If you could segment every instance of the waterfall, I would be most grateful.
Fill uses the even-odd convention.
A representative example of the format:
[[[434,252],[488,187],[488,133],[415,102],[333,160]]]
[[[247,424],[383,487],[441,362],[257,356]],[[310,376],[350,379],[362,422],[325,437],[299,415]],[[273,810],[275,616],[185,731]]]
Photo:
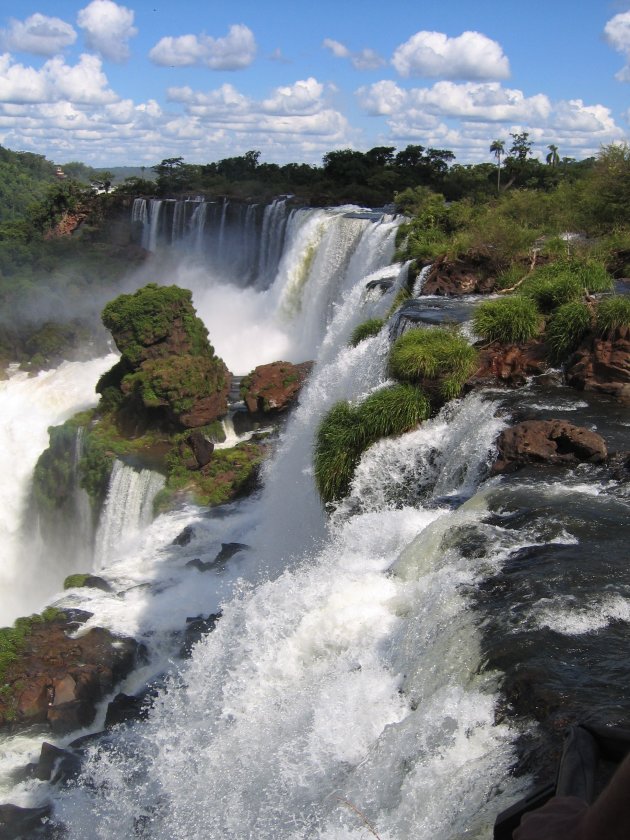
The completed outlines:
[[[33,378],[24,373],[15,373],[8,379],[0,382],[0,400],[2,404],[2,423],[0,427],[0,474],[5,478],[0,485],[0,611],[0,621],[4,626],[18,616],[41,608],[47,598],[57,591],[64,576],[75,569],[67,567],[68,556],[53,557],[45,545],[30,543],[24,546],[24,534],[33,534],[33,522],[28,521],[28,501],[33,469],[38,458],[48,445],[48,427],[62,423],[73,414],[96,404],[94,386],[99,376],[112,366],[116,359],[113,354],[103,358],[85,362],[64,363],[55,370],[43,371]]]
[[[153,502],[157,493],[164,487],[164,476],[147,469],[137,470],[116,459],[111,473],[108,492],[96,536],[96,543],[94,555],[94,569],[101,569],[129,547],[151,520],[153,515]]]

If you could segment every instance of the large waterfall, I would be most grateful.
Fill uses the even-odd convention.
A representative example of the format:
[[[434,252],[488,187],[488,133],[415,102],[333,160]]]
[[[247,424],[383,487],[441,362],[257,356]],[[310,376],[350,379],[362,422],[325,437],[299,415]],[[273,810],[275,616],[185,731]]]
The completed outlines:
[[[60,595],[55,603],[89,609],[92,625],[134,635],[148,647],[148,664],[122,687],[132,693],[153,677],[160,686],[147,721],[119,727],[89,749],[81,776],[60,789],[34,782],[14,786],[5,798],[23,806],[53,799],[55,819],[64,824],[69,840],[110,840],[138,837],[154,840],[357,840],[370,834],[385,840],[489,840],[494,815],[530,784],[528,776],[512,777],[518,747],[535,735],[535,723],[515,716],[500,687],[512,668],[552,683],[562,672],[573,687],[572,714],[603,704],[618,711],[623,702],[601,689],[626,649],[630,588],[622,527],[627,518],[629,497],[594,468],[488,479],[496,436],[525,398],[530,417],[570,411],[575,422],[594,424],[594,406],[541,383],[532,383],[524,397],[486,389],[453,402],[419,429],[373,445],[360,460],[349,495],[335,510],[323,511],[313,485],[313,436],[323,412],[341,398],[357,402],[386,382],[390,325],[354,348],[347,346],[351,329],[365,318],[386,313],[407,268],[392,263],[397,220],[344,208],[325,210],[290,209],[283,199],[265,208],[196,201],[137,203],[133,217],[147,248],[164,253],[181,249],[176,281],[190,288],[217,352],[238,375],[265,361],[316,359],[316,365],[265,473],[260,494],[209,512],[190,505],[158,517],[124,545],[103,535],[102,571],[115,591]],[[177,658],[186,617],[220,613],[216,629],[197,644],[189,661]],[[121,515],[143,479],[118,470],[110,487],[110,523]],[[628,428],[623,412],[611,409],[597,420],[604,435],[619,446]],[[38,753],[35,741],[5,748],[5,771]],[[241,550],[228,560],[217,559],[224,543],[238,543]],[[173,541],[188,526],[190,542]],[[605,588],[614,574],[616,590]]]

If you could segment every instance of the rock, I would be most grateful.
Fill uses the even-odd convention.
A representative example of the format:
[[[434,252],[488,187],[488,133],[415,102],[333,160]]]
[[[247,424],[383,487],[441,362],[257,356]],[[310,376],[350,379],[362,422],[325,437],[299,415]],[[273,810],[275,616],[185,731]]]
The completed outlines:
[[[51,805],[47,805],[37,808],[23,808],[10,804],[0,805],[0,839],[5,840],[26,840],[33,837],[41,836],[46,827],[46,823],[52,811]]]
[[[630,452],[626,451],[617,452],[610,456],[608,463],[608,465],[611,470],[611,475],[614,480],[626,483],[630,481]]]
[[[436,259],[422,285],[420,295],[460,296],[472,294],[485,294],[494,290],[495,282],[495,277],[489,274],[490,268],[487,262],[481,258],[457,259],[451,259],[443,256]]]
[[[184,642],[180,651],[180,657],[185,658],[190,657],[193,647],[206,635],[215,629],[217,623],[221,616],[221,612],[214,614],[210,614],[206,619],[202,616],[190,617],[186,619],[186,625]]]
[[[150,706],[150,696],[153,689],[148,689],[145,693],[139,696],[120,693],[109,704],[107,708],[105,723],[105,729],[109,729],[117,725],[131,721],[144,720],[148,717]]]
[[[110,583],[101,577],[89,574],[74,574],[67,577],[64,582],[63,588],[65,589],[86,587],[100,590],[106,592],[114,592],[113,588]]]
[[[614,335],[605,338],[587,337],[570,359],[566,369],[566,383],[579,390],[590,391],[611,396],[625,403],[630,403],[630,331],[627,327],[616,331]]]
[[[580,462],[601,463],[607,458],[607,451],[605,442],[599,434],[582,427],[575,426],[563,420],[554,419],[546,421],[534,420],[525,421],[503,431],[500,435],[497,442],[499,454],[492,470],[494,474],[515,470],[527,464],[561,464],[568,465]]]
[[[306,362],[296,365],[289,362],[280,361],[269,364],[258,366],[246,377],[242,380],[241,389],[249,413],[277,414],[285,411],[296,402],[299,392],[302,387],[312,368],[314,362]]]
[[[74,623],[68,621],[63,614],[51,620],[30,623],[12,660],[3,669],[2,681],[6,687],[0,699],[0,725],[24,726],[36,723],[46,723],[55,733],[63,733],[90,724],[94,719],[97,704],[122,679],[133,669],[143,649],[133,638],[116,636],[106,629],[94,628],[76,638],[70,638],[67,634],[75,629]]]
[[[206,437],[200,430],[195,430],[188,436],[187,441],[194,455],[198,467],[203,467],[210,461],[214,448],[214,443],[206,438]]]
[[[543,374],[549,368],[548,355],[548,346],[543,342],[536,339],[517,345],[505,345],[495,342],[479,350],[479,365],[478,369],[468,382],[468,386],[475,386],[501,384],[515,387],[523,385],[529,377]]]
[[[221,548],[214,561],[216,563],[223,562],[229,559],[237,553],[250,548],[247,544],[243,544],[235,542],[230,543],[222,543]]]
[[[171,544],[173,545],[184,546],[188,545],[191,541],[195,534],[194,528],[190,525],[186,525],[177,537],[174,538]]]
[[[75,776],[79,773],[81,764],[80,757],[70,750],[60,748],[45,741],[42,745],[39,760],[35,767],[34,774],[36,778],[42,781],[49,781],[54,784]]]

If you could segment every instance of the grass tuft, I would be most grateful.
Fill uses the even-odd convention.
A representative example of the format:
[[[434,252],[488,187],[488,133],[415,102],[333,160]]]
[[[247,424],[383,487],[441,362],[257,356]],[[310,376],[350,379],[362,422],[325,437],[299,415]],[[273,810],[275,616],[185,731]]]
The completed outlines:
[[[350,338],[350,346],[355,347],[362,341],[379,333],[385,322],[385,320],[381,318],[371,318],[358,325],[353,331]]]
[[[525,342],[539,334],[542,328],[542,319],[534,300],[528,297],[520,296],[513,296],[498,300],[484,302],[476,307],[473,317],[473,329],[483,340],[489,342],[496,341],[506,344],[511,344]]]
[[[604,335],[610,334],[620,328],[626,327],[630,327],[630,298],[623,296],[615,296],[601,300],[597,308],[596,319],[596,329],[599,334]]]
[[[587,305],[580,301],[571,301],[557,308],[548,322],[546,330],[546,338],[551,348],[552,356],[555,361],[560,361],[575,349],[589,329],[591,322],[591,313]]]

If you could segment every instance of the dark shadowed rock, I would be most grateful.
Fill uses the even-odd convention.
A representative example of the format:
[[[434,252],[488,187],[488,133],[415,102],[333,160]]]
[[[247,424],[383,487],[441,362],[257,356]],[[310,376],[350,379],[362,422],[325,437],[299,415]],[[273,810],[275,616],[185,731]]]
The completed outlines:
[[[512,471],[527,464],[543,464],[568,465],[580,462],[600,463],[606,459],[607,451],[605,442],[601,436],[594,432],[585,428],[576,426],[563,420],[554,419],[546,421],[533,420],[525,421],[503,431],[498,438],[497,444],[499,455],[493,467],[493,474]]]
[[[42,836],[46,828],[46,821],[50,816],[52,809],[50,805],[37,808],[23,808],[10,804],[0,805],[0,839],[5,840],[25,840],[29,838]]]
[[[41,781],[49,781],[54,784],[64,781],[75,776],[79,773],[81,764],[79,755],[70,750],[61,748],[44,741],[42,745],[39,759],[34,769],[34,776]]]
[[[229,559],[236,554],[244,550],[250,549],[248,545],[235,542],[229,543],[222,543],[221,548],[214,560],[215,563],[223,562]]]
[[[187,441],[194,455],[197,466],[202,467],[209,463],[214,449],[214,443],[207,438],[200,430],[195,430],[188,436]]]
[[[120,692],[108,705],[105,722],[105,729],[109,729],[115,726],[132,721],[141,720],[145,720],[148,716],[153,694],[152,689],[147,689],[147,691],[140,695],[128,695]]]
[[[630,403],[630,328],[621,328],[612,335],[605,338],[588,337],[580,346],[567,365],[566,374],[567,384],[579,390],[589,391],[612,396],[625,403]]]
[[[191,541],[195,533],[193,527],[188,524],[172,542],[172,545],[184,546],[188,545]]]
[[[185,631],[184,642],[180,651],[180,657],[185,658],[190,657],[193,647],[206,635],[214,630],[221,616],[221,612],[214,614],[210,614],[206,619],[202,616],[190,617],[186,619],[186,627]]]

